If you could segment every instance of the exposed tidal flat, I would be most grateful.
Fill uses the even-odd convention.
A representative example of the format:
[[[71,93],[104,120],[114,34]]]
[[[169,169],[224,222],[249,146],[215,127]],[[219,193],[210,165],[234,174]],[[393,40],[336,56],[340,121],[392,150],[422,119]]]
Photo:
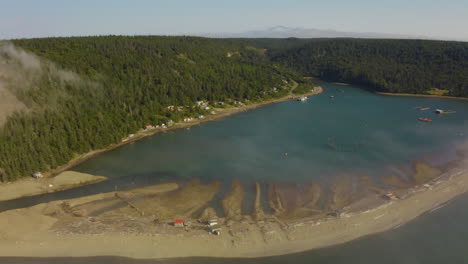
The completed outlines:
[[[425,214],[418,219],[396,229],[362,238],[352,242],[326,248],[281,256],[254,258],[217,258],[199,257],[164,259],[140,259],[112,256],[86,257],[48,257],[44,258],[32,257],[0,257],[1,263],[20,264],[61,264],[65,263],[84,264],[96,263],[105,264],[218,264],[235,264],[239,263],[248,264],[273,264],[292,263],[303,264],[307,263],[362,264],[372,264],[376,263],[389,264],[399,263],[404,264],[411,264],[468,263],[468,257],[466,253],[467,236],[466,223],[468,219],[468,196],[464,195],[443,207]]]
[[[94,255],[113,255],[140,258],[158,258],[184,256],[221,256],[226,257],[279,255],[337,244],[396,227],[444,203],[466,191],[468,177],[465,171],[467,119],[468,107],[465,102],[441,99],[390,97],[375,95],[350,86],[326,85],[326,93],[312,98],[307,103],[287,102],[232,116],[221,122],[205,123],[200,126],[159,135],[108,152],[80,164],[73,170],[108,177],[108,182],[64,192],[17,200],[17,208],[32,201],[38,206],[1,213],[0,219],[17,219],[19,233],[1,230],[6,242],[2,245],[12,257],[16,252],[27,251],[29,256],[73,256]],[[193,219],[218,218],[224,229],[220,237],[208,235],[204,226],[195,224],[187,231],[166,224],[176,218]],[[390,191],[402,198],[395,201],[383,200],[382,195]],[[449,115],[437,115],[432,111],[438,108],[457,111]],[[19,221],[26,215],[35,218],[34,224]],[[433,123],[418,122],[417,117],[433,118]],[[420,106],[432,107],[427,111],[416,110]]]

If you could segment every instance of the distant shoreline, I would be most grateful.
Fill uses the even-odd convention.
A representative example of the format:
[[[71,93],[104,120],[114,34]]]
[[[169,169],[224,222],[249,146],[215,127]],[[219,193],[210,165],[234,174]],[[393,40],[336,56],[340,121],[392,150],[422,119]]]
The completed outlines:
[[[374,92],[379,95],[389,96],[393,96],[412,97],[419,97],[434,98],[449,99],[462,100],[467,101],[468,99],[468,98],[460,97],[448,96],[432,95],[418,94],[400,93],[394,93],[378,92]]]

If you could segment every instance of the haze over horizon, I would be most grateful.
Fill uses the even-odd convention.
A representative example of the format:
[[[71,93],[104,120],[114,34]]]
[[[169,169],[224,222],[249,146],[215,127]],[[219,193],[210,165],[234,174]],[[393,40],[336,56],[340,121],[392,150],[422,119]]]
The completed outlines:
[[[317,1],[295,0],[286,1],[272,0],[246,1],[248,0],[228,1],[203,0],[193,1],[186,0],[164,1],[139,0],[130,2],[122,0],[108,1],[93,1],[47,0],[43,1],[21,0],[19,1],[4,1],[0,10],[0,39],[64,36],[113,35],[181,35],[232,34],[240,36],[244,33],[264,31],[277,25],[291,28],[360,34],[370,32],[386,35],[399,35],[413,37],[425,36],[423,38],[467,40],[465,28],[468,23],[468,5],[463,0],[449,0],[443,2],[415,0],[410,3],[400,0],[374,2],[370,0],[354,1],[335,0],[329,1]]]

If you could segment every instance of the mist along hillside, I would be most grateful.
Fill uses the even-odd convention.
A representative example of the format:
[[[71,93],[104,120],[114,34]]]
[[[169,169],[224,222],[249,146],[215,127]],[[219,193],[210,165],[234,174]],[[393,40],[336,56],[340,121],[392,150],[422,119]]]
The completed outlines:
[[[373,90],[388,92],[430,94],[440,94],[463,97],[468,97],[468,42],[431,41],[425,40],[381,40],[359,39],[326,39],[308,40],[291,38],[281,40],[265,39],[249,40],[250,44],[268,49],[268,54],[273,62],[278,62],[300,72],[302,75],[314,76],[333,81],[347,82],[366,86]]]
[[[197,100],[222,101],[254,101],[284,95],[283,91],[273,93],[272,87],[281,87],[285,79],[298,78],[294,74],[270,64],[261,52],[238,41],[185,37],[132,37],[108,36],[102,37],[59,38],[13,40],[14,46],[4,43],[0,50],[2,76],[0,80],[25,106],[27,110],[9,116],[8,120],[0,129],[0,172],[2,181],[8,181],[31,174],[36,171],[44,171],[65,164],[78,154],[105,147],[113,143],[120,142],[123,138],[149,124],[153,125],[166,123],[170,120],[177,121],[186,116],[196,116],[207,112],[194,105]],[[31,53],[22,52],[20,48]]]
[[[283,80],[294,79],[301,83],[300,75],[314,76],[333,81],[339,81],[365,85],[374,90],[392,92],[443,94],[468,97],[468,43],[454,42],[407,40],[317,39],[212,39],[191,37],[121,36],[54,38],[19,40],[0,44],[0,92],[8,95],[10,106],[0,114],[0,180],[8,181],[29,175],[36,171],[45,171],[64,164],[77,155],[108,146],[149,124],[153,125],[207,113],[194,105],[197,100],[222,101],[259,101],[284,94],[284,90],[274,93],[272,87],[283,86]]]

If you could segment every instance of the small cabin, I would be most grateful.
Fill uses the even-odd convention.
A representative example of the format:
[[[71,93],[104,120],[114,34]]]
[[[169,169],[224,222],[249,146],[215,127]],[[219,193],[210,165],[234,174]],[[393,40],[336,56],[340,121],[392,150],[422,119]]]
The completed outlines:
[[[175,219],[174,222],[174,226],[177,227],[184,227],[184,223],[186,222],[182,219]]]
[[[43,174],[40,172],[36,172],[32,174],[32,177],[37,179],[42,178],[43,178]]]
[[[218,225],[218,221],[215,219],[211,219],[209,220],[208,221],[208,226],[214,226]]]

